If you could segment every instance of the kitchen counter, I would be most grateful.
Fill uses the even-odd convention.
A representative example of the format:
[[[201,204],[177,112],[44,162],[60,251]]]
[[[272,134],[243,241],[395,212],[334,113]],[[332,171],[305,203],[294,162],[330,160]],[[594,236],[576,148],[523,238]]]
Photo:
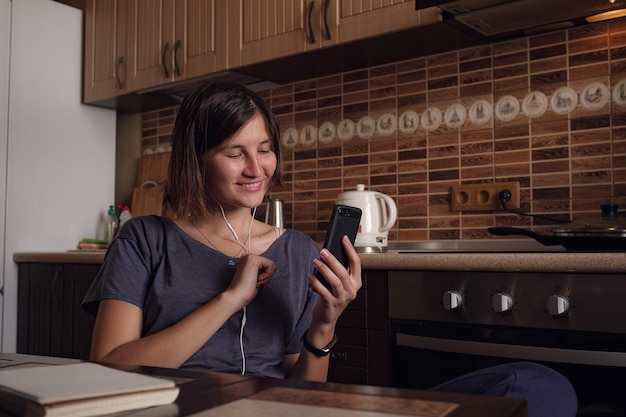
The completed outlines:
[[[363,270],[418,270],[441,271],[477,271],[510,272],[516,271],[527,272],[553,272],[562,273],[566,272],[585,273],[626,273],[626,253],[601,253],[554,252],[542,253],[510,253],[403,253],[361,254],[362,266]]]
[[[363,270],[420,270],[443,271],[483,271],[506,272],[518,271],[527,272],[548,272],[605,273],[626,273],[626,252],[563,252],[559,251],[549,252],[436,252],[391,252],[385,253],[364,253],[360,254]],[[104,257],[104,251],[70,251],[66,252],[23,252],[14,254],[13,260],[18,263],[34,262],[59,263],[89,263],[96,264],[101,263]]]
[[[98,264],[102,263],[105,254],[104,250],[91,251],[83,250],[72,250],[65,252],[18,252],[13,254],[13,261],[17,263],[68,263],[91,264]]]

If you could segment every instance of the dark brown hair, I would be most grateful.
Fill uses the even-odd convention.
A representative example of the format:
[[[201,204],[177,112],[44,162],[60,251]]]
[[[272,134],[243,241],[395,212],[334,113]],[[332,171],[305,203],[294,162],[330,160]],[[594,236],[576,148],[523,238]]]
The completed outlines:
[[[218,82],[209,82],[198,87],[185,97],[181,104],[175,123],[171,140],[172,148],[164,203],[167,211],[176,218],[191,216],[192,220],[206,214],[211,202],[205,183],[205,170],[204,157],[207,151],[218,146],[230,138],[258,113],[264,118],[269,132],[273,150],[276,155],[277,167],[272,179],[273,184],[281,185],[283,181],[281,165],[280,144],[280,132],[276,118],[266,102],[259,96],[244,86],[236,83]]]

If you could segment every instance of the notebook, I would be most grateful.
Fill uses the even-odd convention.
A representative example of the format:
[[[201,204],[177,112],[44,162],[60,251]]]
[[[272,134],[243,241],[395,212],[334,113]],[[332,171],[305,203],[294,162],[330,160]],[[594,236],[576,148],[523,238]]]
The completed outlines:
[[[0,370],[0,409],[17,416],[30,417],[56,416],[73,417],[87,417],[174,403],[180,390],[173,381],[141,374],[119,370],[94,363],[82,362],[68,365],[49,365],[25,368]]]

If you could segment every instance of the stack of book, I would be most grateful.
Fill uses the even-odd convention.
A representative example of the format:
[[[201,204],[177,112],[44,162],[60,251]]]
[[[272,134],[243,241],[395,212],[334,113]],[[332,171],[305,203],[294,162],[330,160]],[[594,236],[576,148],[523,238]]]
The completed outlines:
[[[83,362],[69,365],[50,365],[4,370],[0,371],[0,410],[22,417],[50,417],[54,416],[73,417],[83,417],[100,415],[170,404],[176,400],[179,390],[173,381],[141,374],[119,370],[94,363]]]

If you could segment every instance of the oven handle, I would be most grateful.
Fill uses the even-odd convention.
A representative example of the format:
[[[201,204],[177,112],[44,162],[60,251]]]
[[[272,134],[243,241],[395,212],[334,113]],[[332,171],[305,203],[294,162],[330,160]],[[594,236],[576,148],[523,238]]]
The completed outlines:
[[[626,367],[626,352],[611,352],[542,347],[514,345],[435,338],[396,333],[396,344],[400,346],[422,349],[457,353],[482,356],[487,356],[536,361],[621,367]]]

